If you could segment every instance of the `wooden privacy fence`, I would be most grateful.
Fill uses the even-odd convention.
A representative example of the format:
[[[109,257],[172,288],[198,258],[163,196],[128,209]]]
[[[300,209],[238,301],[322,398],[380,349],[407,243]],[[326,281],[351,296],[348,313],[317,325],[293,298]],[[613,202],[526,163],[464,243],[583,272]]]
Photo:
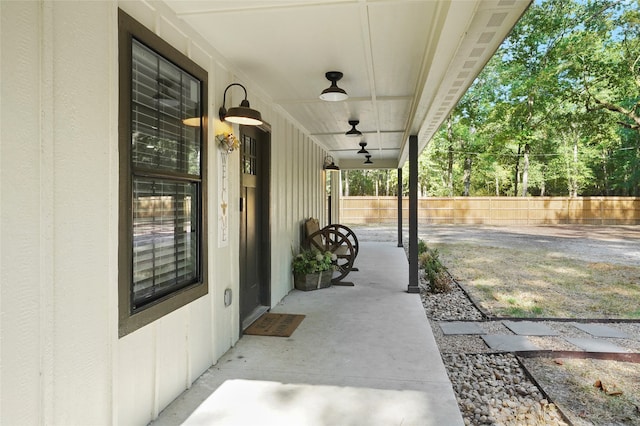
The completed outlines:
[[[444,198],[434,197],[418,199],[418,221],[422,224],[466,224],[511,225],[578,224],[609,225],[640,225],[640,197],[461,197]],[[397,223],[397,197],[342,197],[340,204],[340,223],[351,224]],[[403,200],[403,222],[407,223],[409,202],[407,196]]]

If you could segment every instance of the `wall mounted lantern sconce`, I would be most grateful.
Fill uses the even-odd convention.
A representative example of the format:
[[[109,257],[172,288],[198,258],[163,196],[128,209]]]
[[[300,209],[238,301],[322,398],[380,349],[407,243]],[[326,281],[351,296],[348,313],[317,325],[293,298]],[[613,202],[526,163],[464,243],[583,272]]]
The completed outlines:
[[[362,134],[358,129],[357,131],[356,127],[359,123],[359,120],[349,120],[348,122],[352,127],[352,128],[344,134],[348,137],[358,137],[362,136]]]
[[[371,155],[365,155],[366,159],[364,162],[364,164],[373,164],[373,163],[370,158],[371,158]]]
[[[361,147],[361,149],[356,153],[359,154],[369,154],[369,153],[365,148],[368,142],[362,141],[358,143]]]
[[[332,156],[326,156],[324,160],[324,163],[323,168],[326,170],[335,170],[337,171],[341,169],[336,165],[335,166],[334,160]]]
[[[238,83],[233,83],[225,88],[223,99],[223,103],[219,110],[219,116],[221,121],[226,121],[239,124],[256,126],[263,124],[261,113],[258,111],[250,108],[249,102],[247,99],[247,92],[245,87]],[[245,96],[239,107],[232,107],[227,111],[225,106],[226,102],[226,94],[228,89],[233,86],[240,86],[244,91]]]
[[[337,86],[337,82],[343,77],[343,73],[338,71],[330,71],[325,74],[325,76],[331,83],[330,87],[322,91],[320,98],[325,101],[342,101],[348,98],[346,91],[342,89]]]

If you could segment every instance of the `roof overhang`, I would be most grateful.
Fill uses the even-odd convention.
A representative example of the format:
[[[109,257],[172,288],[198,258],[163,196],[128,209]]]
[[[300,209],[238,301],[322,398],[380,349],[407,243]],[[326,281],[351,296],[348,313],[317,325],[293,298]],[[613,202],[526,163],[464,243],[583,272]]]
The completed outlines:
[[[366,168],[362,154],[357,154],[360,141],[365,141],[373,161],[371,168],[399,168],[408,159],[408,135],[417,135],[421,152],[529,5],[531,0],[460,0],[446,1],[424,0],[231,0],[165,0],[166,4],[224,57],[233,73],[243,79],[250,92],[258,93],[327,150],[341,168]],[[324,73],[335,70],[345,75],[337,84],[350,95],[345,102],[329,102],[318,99],[321,91],[330,85]],[[351,119],[359,120],[358,128],[363,134],[362,139],[345,137]]]

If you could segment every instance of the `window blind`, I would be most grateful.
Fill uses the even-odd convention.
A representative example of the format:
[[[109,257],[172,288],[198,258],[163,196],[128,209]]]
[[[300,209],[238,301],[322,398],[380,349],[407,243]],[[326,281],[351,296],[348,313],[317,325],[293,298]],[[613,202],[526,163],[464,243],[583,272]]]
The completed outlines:
[[[132,310],[140,309],[171,293],[200,281],[201,267],[200,249],[201,233],[201,127],[193,127],[183,124],[182,119],[200,115],[200,81],[169,62],[135,39],[132,46],[131,143],[133,249],[132,258]]]

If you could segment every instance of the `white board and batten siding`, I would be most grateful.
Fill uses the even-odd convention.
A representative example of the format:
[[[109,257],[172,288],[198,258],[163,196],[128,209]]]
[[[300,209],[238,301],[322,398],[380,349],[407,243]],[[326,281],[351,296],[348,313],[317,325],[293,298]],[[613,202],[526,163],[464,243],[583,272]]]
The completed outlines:
[[[87,2],[51,2],[0,2],[1,59],[0,246],[1,283],[0,304],[0,424],[95,424],[145,425],[235,343],[239,336],[238,283],[239,212],[231,207],[229,245],[218,248],[217,226],[208,226],[209,294],[122,338],[118,337],[118,10],[119,6],[209,72],[209,116],[215,117],[226,85],[238,80],[241,70],[232,70],[207,41],[199,38],[165,7],[157,3],[103,1]],[[292,288],[289,266],[292,248],[298,248],[301,221],[308,216],[325,217],[322,165],[325,152],[246,81],[252,104],[272,126],[271,185],[271,304],[279,302]],[[210,125],[208,165],[208,223],[217,224],[217,185],[215,135],[226,127],[217,120]],[[239,157],[236,152],[230,155],[229,205],[239,198]],[[234,291],[234,304],[225,308],[222,295],[227,287]]]

